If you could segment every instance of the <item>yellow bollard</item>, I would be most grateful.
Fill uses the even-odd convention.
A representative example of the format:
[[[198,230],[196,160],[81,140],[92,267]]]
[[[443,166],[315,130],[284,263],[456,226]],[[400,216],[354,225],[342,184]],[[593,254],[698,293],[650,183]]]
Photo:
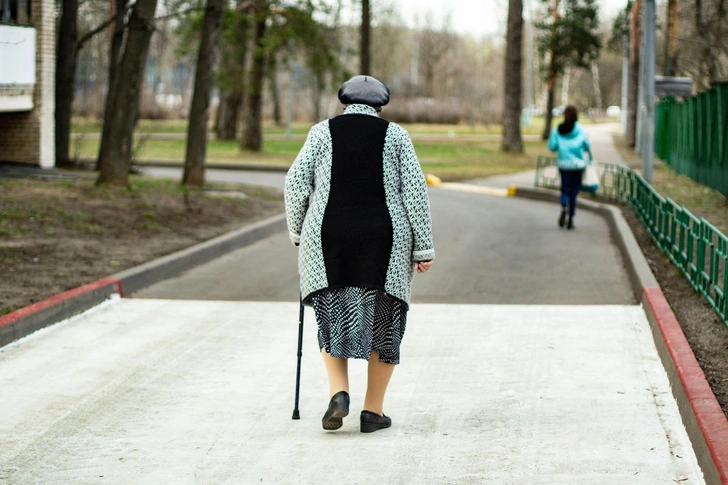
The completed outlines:
[[[515,185],[512,185],[508,187],[507,195],[510,197],[516,196],[516,192],[517,190]]]
[[[427,185],[433,186],[437,186],[441,184],[442,182],[440,178],[434,175],[430,174],[426,174],[426,181]]]

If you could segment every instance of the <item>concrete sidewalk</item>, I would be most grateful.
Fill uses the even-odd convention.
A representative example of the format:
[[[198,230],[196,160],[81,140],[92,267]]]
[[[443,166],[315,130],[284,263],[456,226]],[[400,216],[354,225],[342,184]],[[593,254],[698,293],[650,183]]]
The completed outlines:
[[[0,349],[0,483],[155,484],[167,483],[236,484],[261,483],[510,484],[698,484],[703,482],[641,309],[637,306],[554,306],[414,305],[411,312],[400,365],[394,375],[384,412],[393,417],[393,427],[368,436],[358,432],[358,412],[362,405],[366,374],[363,361],[351,364],[352,412],[338,432],[323,432],[319,421],[328,401],[325,372],[317,352],[312,314],[307,313],[300,421],[291,421],[298,307],[296,303],[188,302],[162,300],[119,300]]]

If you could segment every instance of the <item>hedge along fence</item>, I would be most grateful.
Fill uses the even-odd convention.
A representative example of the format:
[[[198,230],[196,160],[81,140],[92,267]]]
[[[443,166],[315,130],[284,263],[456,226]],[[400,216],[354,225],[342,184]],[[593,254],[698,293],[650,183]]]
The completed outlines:
[[[685,175],[728,196],[728,83],[721,83],[714,88],[680,102],[672,98],[667,98],[657,105],[655,121],[655,153],[678,173]]]
[[[728,326],[728,305],[726,301],[726,293],[728,286],[728,273],[726,267],[728,256],[728,238],[705,219],[696,217],[687,210],[670,199],[662,197],[640,174],[622,165],[610,164],[598,164],[601,170],[599,195],[605,198],[625,203],[633,208],[656,244],[686,276],[695,290],[703,295],[720,316],[724,323]],[[549,188],[559,188],[560,184],[555,158],[542,156],[538,158],[535,186]]]

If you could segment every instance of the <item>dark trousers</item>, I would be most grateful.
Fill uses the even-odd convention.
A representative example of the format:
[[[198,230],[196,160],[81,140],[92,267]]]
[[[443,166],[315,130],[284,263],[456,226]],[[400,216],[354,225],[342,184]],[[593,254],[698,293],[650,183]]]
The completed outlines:
[[[568,207],[570,218],[575,215],[577,196],[581,186],[582,181],[582,177],[584,170],[559,170],[561,178],[561,203],[562,207]]]

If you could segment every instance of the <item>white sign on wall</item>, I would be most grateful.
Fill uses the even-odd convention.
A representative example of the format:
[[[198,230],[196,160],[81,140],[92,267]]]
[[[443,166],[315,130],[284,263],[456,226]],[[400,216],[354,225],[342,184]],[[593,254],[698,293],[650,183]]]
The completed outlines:
[[[28,27],[8,26],[0,25],[0,85],[34,85],[36,81],[36,29]]]

